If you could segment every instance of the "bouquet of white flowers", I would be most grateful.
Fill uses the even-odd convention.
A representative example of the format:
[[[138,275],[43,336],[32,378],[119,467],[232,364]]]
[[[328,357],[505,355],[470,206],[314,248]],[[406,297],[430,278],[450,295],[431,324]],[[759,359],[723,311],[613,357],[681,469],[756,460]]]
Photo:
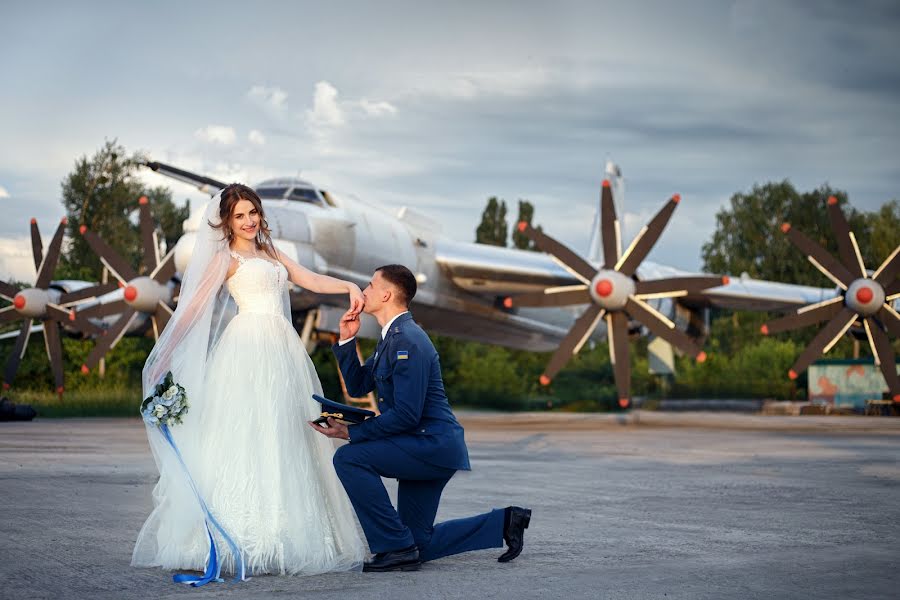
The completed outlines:
[[[172,372],[168,371],[160,383],[156,385],[152,394],[143,400],[141,407],[141,413],[144,421],[150,424],[160,426],[170,426],[182,423],[182,418],[189,410],[186,392],[184,387],[174,382]]]

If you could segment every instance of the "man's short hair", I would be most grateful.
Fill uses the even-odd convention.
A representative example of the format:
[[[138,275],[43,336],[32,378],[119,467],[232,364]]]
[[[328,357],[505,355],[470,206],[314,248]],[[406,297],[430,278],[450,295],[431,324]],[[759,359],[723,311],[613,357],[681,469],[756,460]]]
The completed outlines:
[[[417,292],[417,284],[416,279],[412,272],[405,266],[397,264],[389,264],[375,269],[376,272],[381,272],[383,278],[395,286],[398,290],[398,298],[407,308]]]

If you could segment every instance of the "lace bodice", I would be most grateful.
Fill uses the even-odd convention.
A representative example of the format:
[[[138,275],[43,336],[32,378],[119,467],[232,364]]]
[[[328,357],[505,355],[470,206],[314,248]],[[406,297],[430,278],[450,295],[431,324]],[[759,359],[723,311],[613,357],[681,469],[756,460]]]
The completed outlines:
[[[284,265],[265,258],[246,258],[232,250],[231,254],[240,264],[237,270],[226,282],[227,287],[237,304],[240,312],[261,313],[283,315],[283,298],[287,288],[288,274]]]

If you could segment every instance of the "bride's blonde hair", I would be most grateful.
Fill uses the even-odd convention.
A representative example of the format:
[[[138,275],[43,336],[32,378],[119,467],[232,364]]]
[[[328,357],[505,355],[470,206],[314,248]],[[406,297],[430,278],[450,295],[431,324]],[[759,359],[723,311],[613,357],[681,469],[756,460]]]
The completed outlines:
[[[230,243],[234,240],[234,234],[231,225],[231,218],[236,204],[241,200],[249,201],[259,213],[260,219],[259,229],[255,239],[256,249],[265,251],[270,257],[278,259],[271,237],[271,233],[266,220],[261,200],[257,193],[251,187],[237,183],[233,183],[226,186],[221,192],[221,199],[219,205],[219,211],[220,222],[216,224],[209,222],[210,227],[221,230],[225,239]]]

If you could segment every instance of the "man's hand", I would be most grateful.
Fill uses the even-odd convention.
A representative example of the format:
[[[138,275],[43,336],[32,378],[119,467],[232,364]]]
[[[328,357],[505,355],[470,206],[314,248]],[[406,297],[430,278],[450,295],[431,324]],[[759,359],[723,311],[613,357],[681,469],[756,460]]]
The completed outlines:
[[[342,341],[356,336],[360,327],[360,317],[359,312],[353,312],[352,306],[341,318],[339,326],[339,334]]]
[[[334,420],[330,416],[327,420],[329,427],[323,427],[311,421],[308,422],[311,427],[320,433],[330,438],[349,440],[349,432],[347,426]]]

